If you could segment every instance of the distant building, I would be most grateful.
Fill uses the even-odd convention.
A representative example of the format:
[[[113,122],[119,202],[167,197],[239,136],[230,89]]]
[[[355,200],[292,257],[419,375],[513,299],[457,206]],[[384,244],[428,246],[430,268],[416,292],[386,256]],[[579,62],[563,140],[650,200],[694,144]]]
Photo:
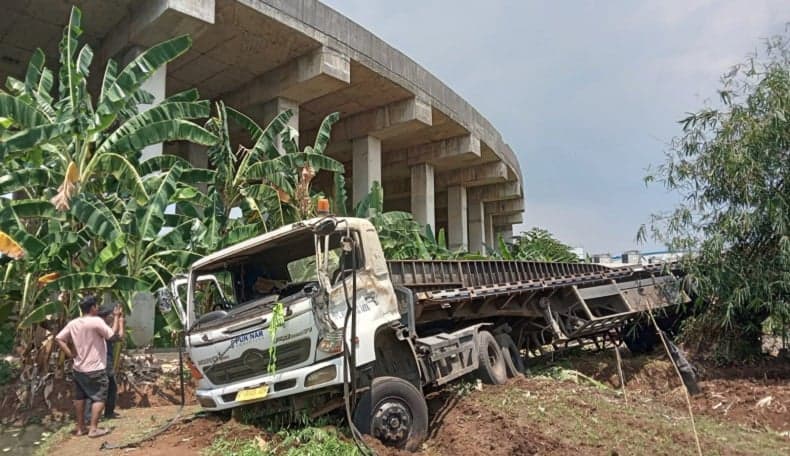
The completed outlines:
[[[679,252],[674,252],[666,250],[660,251],[641,252],[638,250],[629,250],[618,256],[612,256],[608,253],[592,254],[591,259],[592,263],[600,264],[613,267],[627,265],[639,265],[654,264],[675,261],[679,260],[685,253]]]

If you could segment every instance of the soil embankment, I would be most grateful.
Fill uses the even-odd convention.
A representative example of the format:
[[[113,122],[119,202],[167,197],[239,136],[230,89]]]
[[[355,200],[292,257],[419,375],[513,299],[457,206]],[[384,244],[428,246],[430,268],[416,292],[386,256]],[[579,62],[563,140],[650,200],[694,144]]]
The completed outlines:
[[[552,455],[585,454],[596,455],[663,454],[675,456],[696,453],[696,446],[684,395],[670,363],[661,356],[623,356],[623,369],[626,382],[625,395],[621,391],[613,352],[585,353],[567,357],[558,362],[564,372],[579,372],[585,375],[548,377],[544,374],[511,380],[507,385],[476,388],[471,384],[435,393],[430,398],[431,426],[430,437],[418,454],[426,456],[451,455]],[[728,368],[706,368],[701,371],[701,394],[691,399],[703,453],[725,455],[790,454],[790,361],[774,358],[760,364]],[[277,445],[282,436],[214,416],[203,416],[180,422],[161,435],[133,450],[98,452],[99,443],[71,436],[64,431],[55,436],[59,455],[115,454],[180,455],[199,454],[219,439],[259,442],[262,454],[284,454],[287,449],[299,451],[298,441],[285,448]],[[115,423],[116,428],[107,440],[114,444],[138,436],[173,417],[177,406],[120,410],[126,420]],[[368,443],[381,455],[409,454],[387,448],[369,438]]]

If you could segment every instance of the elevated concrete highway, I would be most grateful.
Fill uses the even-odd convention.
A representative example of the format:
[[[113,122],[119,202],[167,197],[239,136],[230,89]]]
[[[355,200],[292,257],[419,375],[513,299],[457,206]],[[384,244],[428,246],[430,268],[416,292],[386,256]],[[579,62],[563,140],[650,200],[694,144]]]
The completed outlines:
[[[83,12],[86,39],[97,54],[91,71],[100,75],[108,58],[126,61],[146,46],[188,32],[195,41],[191,50],[148,81],[144,87],[159,99],[195,86],[204,98],[221,99],[264,123],[286,108],[295,112],[291,125],[299,129],[301,144],[311,143],[323,117],[338,110],[342,118],[334,128],[328,153],[345,164],[350,193],[356,203],[376,180],[383,183],[386,210],[410,210],[420,222],[446,229],[451,247],[482,251],[484,243],[491,245],[496,234],[512,236],[512,224],[522,221],[523,204],[522,175],[516,156],[489,121],[430,72],[359,25],[316,0],[74,0]],[[55,67],[61,30],[68,19],[71,2],[44,0],[4,0],[4,14],[0,19],[0,77],[23,75],[31,53],[37,46],[45,50],[50,67]],[[198,166],[208,166],[204,149],[184,144],[167,144],[150,147],[144,154],[171,153],[183,156]]]

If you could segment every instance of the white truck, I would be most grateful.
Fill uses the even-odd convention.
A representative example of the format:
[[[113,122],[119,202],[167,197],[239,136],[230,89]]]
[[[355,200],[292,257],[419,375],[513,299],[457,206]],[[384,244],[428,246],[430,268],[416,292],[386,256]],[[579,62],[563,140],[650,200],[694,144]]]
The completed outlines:
[[[548,346],[612,336],[649,309],[667,308],[688,300],[671,275],[664,274],[660,266],[608,268],[598,265],[489,260],[386,261],[375,227],[365,219],[328,216],[291,224],[224,249],[195,262],[186,275],[173,281],[169,290],[159,293],[163,312],[174,306],[185,331],[185,349],[193,377],[197,380],[197,400],[207,410],[222,410],[253,404],[266,413],[303,411],[314,416],[344,406],[356,429],[394,447],[415,451],[428,434],[428,411],[423,391],[471,374],[488,383],[501,383],[524,369],[524,360]]]

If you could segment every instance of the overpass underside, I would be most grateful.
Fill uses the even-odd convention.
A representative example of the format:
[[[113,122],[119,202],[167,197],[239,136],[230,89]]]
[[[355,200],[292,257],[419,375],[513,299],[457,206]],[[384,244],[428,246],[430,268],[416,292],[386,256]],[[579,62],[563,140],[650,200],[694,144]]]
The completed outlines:
[[[193,37],[193,48],[148,81],[144,87],[158,99],[195,86],[204,98],[221,100],[264,124],[280,111],[293,110],[292,126],[300,131],[300,145],[312,143],[323,117],[338,110],[342,119],[335,125],[327,153],[345,164],[348,191],[355,203],[364,196],[374,180],[383,183],[386,210],[411,211],[419,222],[446,230],[450,247],[482,252],[484,244],[493,245],[496,235],[512,236],[512,225],[521,222],[524,209],[521,171],[515,155],[493,126],[457,94],[415,62],[351,20],[315,0],[83,0],[74,2],[83,10],[84,36],[96,53],[92,73],[101,74],[108,57],[126,62],[143,49],[167,38],[187,33]],[[51,65],[57,62],[59,37],[69,15],[69,3],[43,0],[10,0],[4,3],[5,16],[0,21],[0,76],[23,76],[31,51],[42,46]],[[195,166],[209,166],[204,147],[171,143],[148,148],[143,154],[172,153],[188,158]],[[318,178],[317,187],[330,185],[327,179]]]

